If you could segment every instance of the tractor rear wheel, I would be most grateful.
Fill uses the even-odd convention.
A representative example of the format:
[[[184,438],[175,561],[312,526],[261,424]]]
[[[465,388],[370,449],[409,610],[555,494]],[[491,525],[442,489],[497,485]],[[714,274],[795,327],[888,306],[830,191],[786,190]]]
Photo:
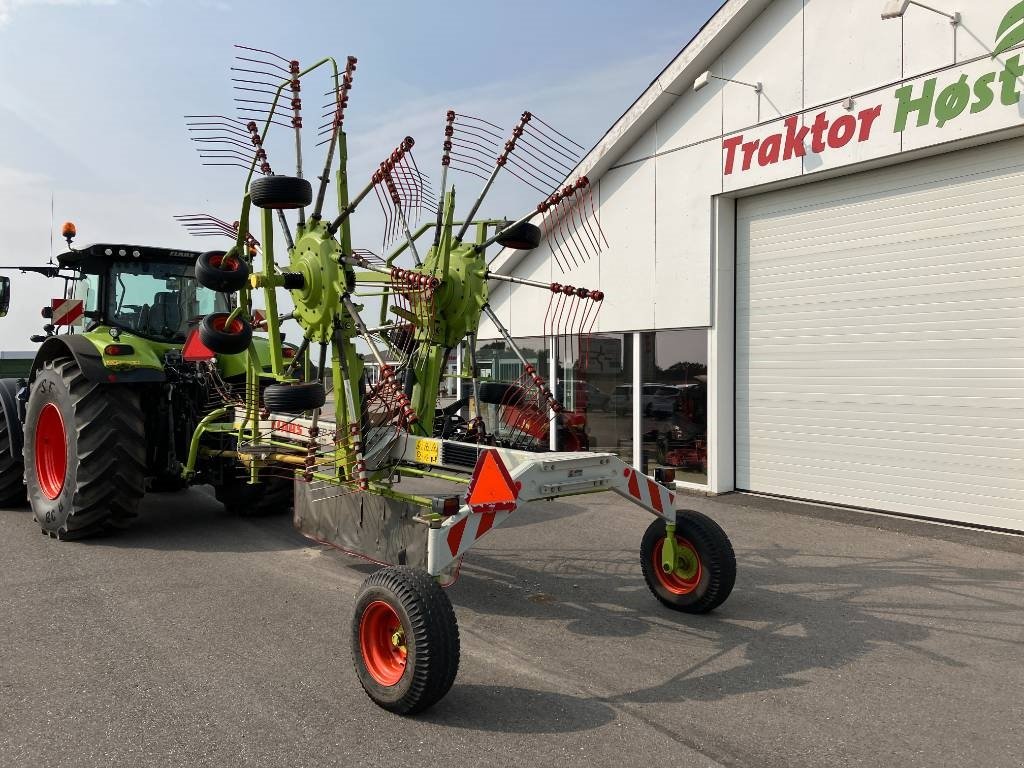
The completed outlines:
[[[21,442],[22,426],[18,421],[16,393],[17,385],[13,379],[0,380],[0,396],[3,400],[0,404],[0,507],[13,507],[23,505],[27,499],[23,482],[24,464]]]
[[[696,511],[682,509],[676,513],[675,545],[676,551],[675,568],[665,571],[662,554],[667,536],[666,521],[659,517],[650,524],[641,541],[641,567],[646,583],[656,598],[669,608],[687,613],[700,614],[709,612],[724,602],[732,591],[736,576],[736,562],[734,552],[727,535],[714,520]]]
[[[146,449],[144,419],[137,391],[126,385],[106,385],[88,381],[73,358],[60,358],[47,362],[36,374],[28,401],[25,424],[25,455],[29,457],[24,476],[32,511],[43,532],[60,539],[80,539],[125,526],[136,514],[139,503],[144,494]]]
[[[351,631],[352,655],[357,676],[368,696],[380,707],[399,714],[411,715],[425,710],[441,699],[450,689],[457,674],[459,662],[459,635],[454,611],[448,598],[436,580],[423,571],[404,566],[391,566],[373,573],[366,579],[357,596]]]

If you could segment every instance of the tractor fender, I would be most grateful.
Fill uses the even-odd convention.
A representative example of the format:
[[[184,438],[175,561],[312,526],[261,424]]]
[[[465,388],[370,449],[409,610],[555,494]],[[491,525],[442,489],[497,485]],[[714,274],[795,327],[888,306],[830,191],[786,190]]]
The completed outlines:
[[[9,432],[11,443],[11,452],[14,457],[20,456],[23,448],[23,431],[22,426],[24,418],[24,406],[18,402],[18,391],[24,383],[24,380],[12,379],[1,379],[0,384],[0,408],[3,412]]]
[[[162,370],[144,369],[124,371],[113,371],[104,366],[101,354],[95,345],[82,335],[66,335],[49,337],[43,343],[36,355],[30,376],[30,384],[35,378],[36,372],[44,367],[45,363],[61,357],[72,356],[87,379],[92,382],[113,384],[118,383],[140,383],[163,382],[167,379]]]

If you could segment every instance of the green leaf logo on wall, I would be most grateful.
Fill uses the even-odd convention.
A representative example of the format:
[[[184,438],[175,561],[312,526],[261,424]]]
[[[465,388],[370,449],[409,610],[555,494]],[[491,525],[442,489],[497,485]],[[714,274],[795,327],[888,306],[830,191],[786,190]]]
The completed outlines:
[[[1000,25],[996,35],[997,45],[993,53],[993,58],[1016,46],[1024,41],[1024,0],[1009,10]]]

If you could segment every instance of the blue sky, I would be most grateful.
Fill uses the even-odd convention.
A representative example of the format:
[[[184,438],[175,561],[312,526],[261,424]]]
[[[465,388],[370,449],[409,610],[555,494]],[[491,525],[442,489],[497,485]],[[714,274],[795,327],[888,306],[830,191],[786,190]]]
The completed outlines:
[[[508,127],[527,108],[589,148],[721,4],[718,0],[670,0],[526,2],[402,2],[178,0],[0,0],[0,265],[45,263],[50,247],[50,194],[54,195],[56,227],[66,218],[77,222],[81,242],[116,241],[206,249],[220,242],[190,238],[172,219],[173,214],[209,211],[229,220],[237,218],[244,177],[239,169],[203,168],[185,132],[183,114],[232,113],[229,76],[234,42],[265,48],[308,62],[325,55],[359,57],[359,67],[346,121],[350,144],[350,172],[355,187],[407,133],[417,139],[416,161],[437,180],[443,114],[450,107]],[[57,287],[43,278],[16,276],[11,316],[0,322],[0,349],[30,349],[27,336],[39,327],[38,309]],[[482,213],[513,218],[538,201],[539,195],[506,182]],[[353,222],[356,245],[380,250],[380,211],[361,210]],[[457,178],[463,203],[477,189],[473,178]],[[270,154],[279,173],[289,158]]]

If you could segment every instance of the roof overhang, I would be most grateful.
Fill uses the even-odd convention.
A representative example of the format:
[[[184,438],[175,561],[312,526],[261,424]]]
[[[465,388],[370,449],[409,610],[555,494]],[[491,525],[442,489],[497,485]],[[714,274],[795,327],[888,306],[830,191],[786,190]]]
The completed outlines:
[[[727,0],[722,6],[609,129],[567,177],[573,179],[585,175],[594,183],[621,158],[630,147],[646,133],[675,100],[689,91],[697,77],[709,69],[735,39],[766,9],[772,0]],[[502,274],[511,274],[528,252],[524,251],[510,251],[497,254],[492,271]]]

